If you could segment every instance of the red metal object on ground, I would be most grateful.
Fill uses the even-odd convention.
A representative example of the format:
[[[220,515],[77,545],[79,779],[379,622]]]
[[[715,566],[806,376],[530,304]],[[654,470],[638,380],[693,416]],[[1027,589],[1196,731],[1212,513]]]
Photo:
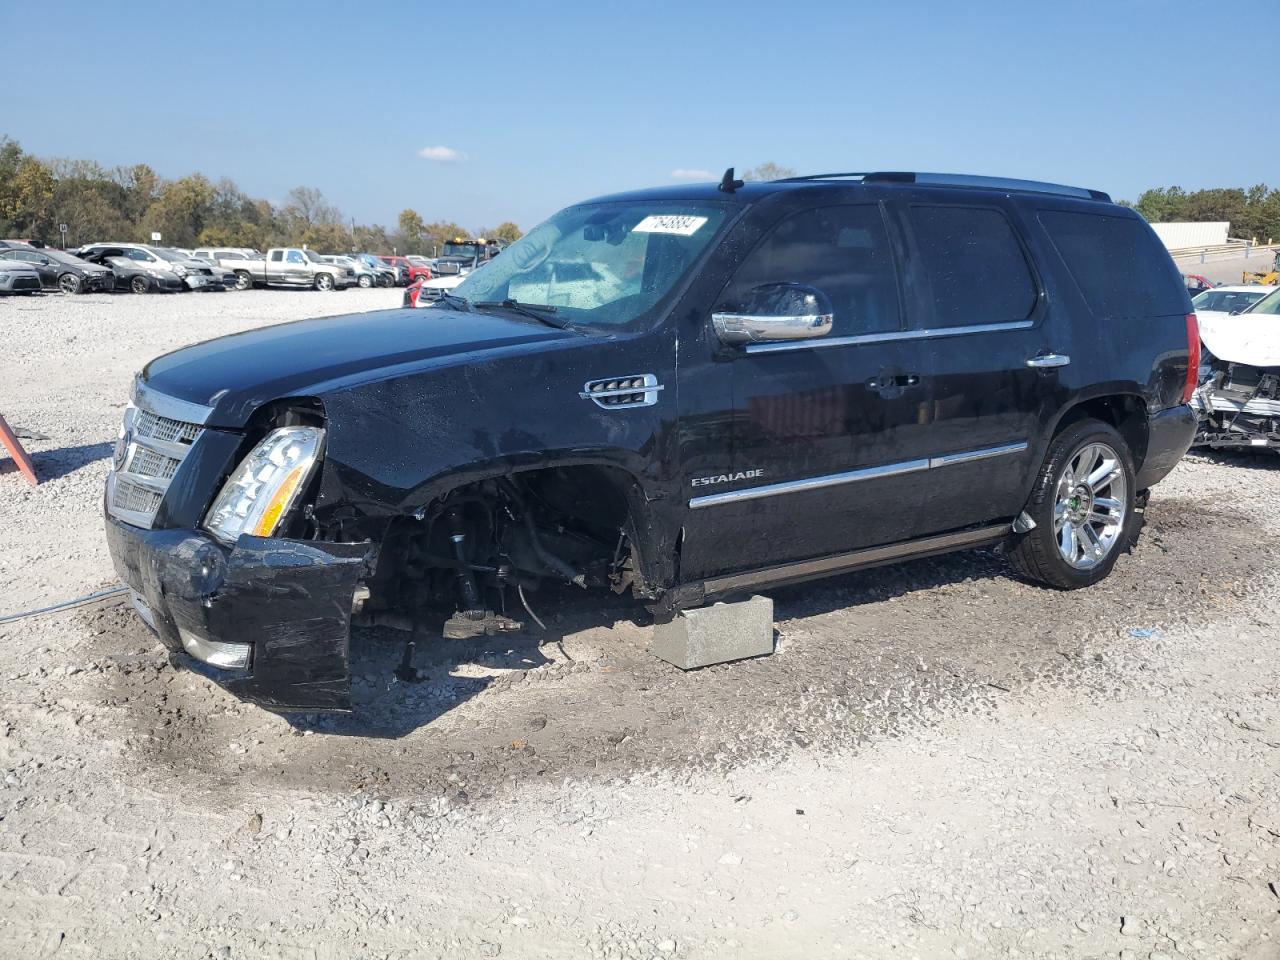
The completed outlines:
[[[38,480],[29,456],[25,451],[4,418],[0,415],[0,451],[6,451],[17,465],[19,470],[32,486],[38,485]]]

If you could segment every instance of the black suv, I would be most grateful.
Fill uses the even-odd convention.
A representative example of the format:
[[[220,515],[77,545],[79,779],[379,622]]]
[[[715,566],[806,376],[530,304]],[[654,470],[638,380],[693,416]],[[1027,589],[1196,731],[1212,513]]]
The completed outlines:
[[[137,378],[105,494],[110,551],[138,609],[180,660],[244,697],[279,710],[349,710],[348,644],[353,609],[439,626],[455,638],[518,627],[494,610],[550,580],[631,592],[662,618],[716,598],[922,555],[1002,543],[1022,575],[1065,590],[1098,582],[1137,535],[1148,490],[1171,470],[1191,443],[1198,334],[1184,282],[1145,221],[1097,191],[1021,181],[903,173],[826,175],[744,185],[729,172],[720,184],[666,188],[601,198],[560,211],[428,310],[405,309],[276,325],[192,346],[152,361]]]

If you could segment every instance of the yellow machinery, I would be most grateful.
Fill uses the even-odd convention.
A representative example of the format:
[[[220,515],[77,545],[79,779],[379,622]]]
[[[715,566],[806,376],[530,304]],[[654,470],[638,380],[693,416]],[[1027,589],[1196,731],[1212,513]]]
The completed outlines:
[[[1272,285],[1280,284],[1280,252],[1277,252],[1271,271],[1264,273],[1256,273],[1248,271],[1243,271],[1242,283],[1247,284]]]

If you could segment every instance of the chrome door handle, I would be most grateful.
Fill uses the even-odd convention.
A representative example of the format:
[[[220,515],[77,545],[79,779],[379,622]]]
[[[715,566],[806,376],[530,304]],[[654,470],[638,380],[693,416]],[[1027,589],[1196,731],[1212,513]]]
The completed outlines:
[[[1050,368],[1063,367],[1069,365],[1071,361],[1069,356],[1050,353],[1035,356],[1026,360],[1026,366],[1033,368]]]

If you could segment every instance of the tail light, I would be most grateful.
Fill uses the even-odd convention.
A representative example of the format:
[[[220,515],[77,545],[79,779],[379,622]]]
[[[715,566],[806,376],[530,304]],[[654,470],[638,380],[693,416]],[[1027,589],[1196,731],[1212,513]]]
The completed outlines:
[[[1184,403],[1189,402],[1198,386],[1198,378],[1201,359],[1201,343],[1197,317],[1195,313],[1191,313],[1186,316],[1186,325],[1188,341],[1188,363],[1182,399]]]

